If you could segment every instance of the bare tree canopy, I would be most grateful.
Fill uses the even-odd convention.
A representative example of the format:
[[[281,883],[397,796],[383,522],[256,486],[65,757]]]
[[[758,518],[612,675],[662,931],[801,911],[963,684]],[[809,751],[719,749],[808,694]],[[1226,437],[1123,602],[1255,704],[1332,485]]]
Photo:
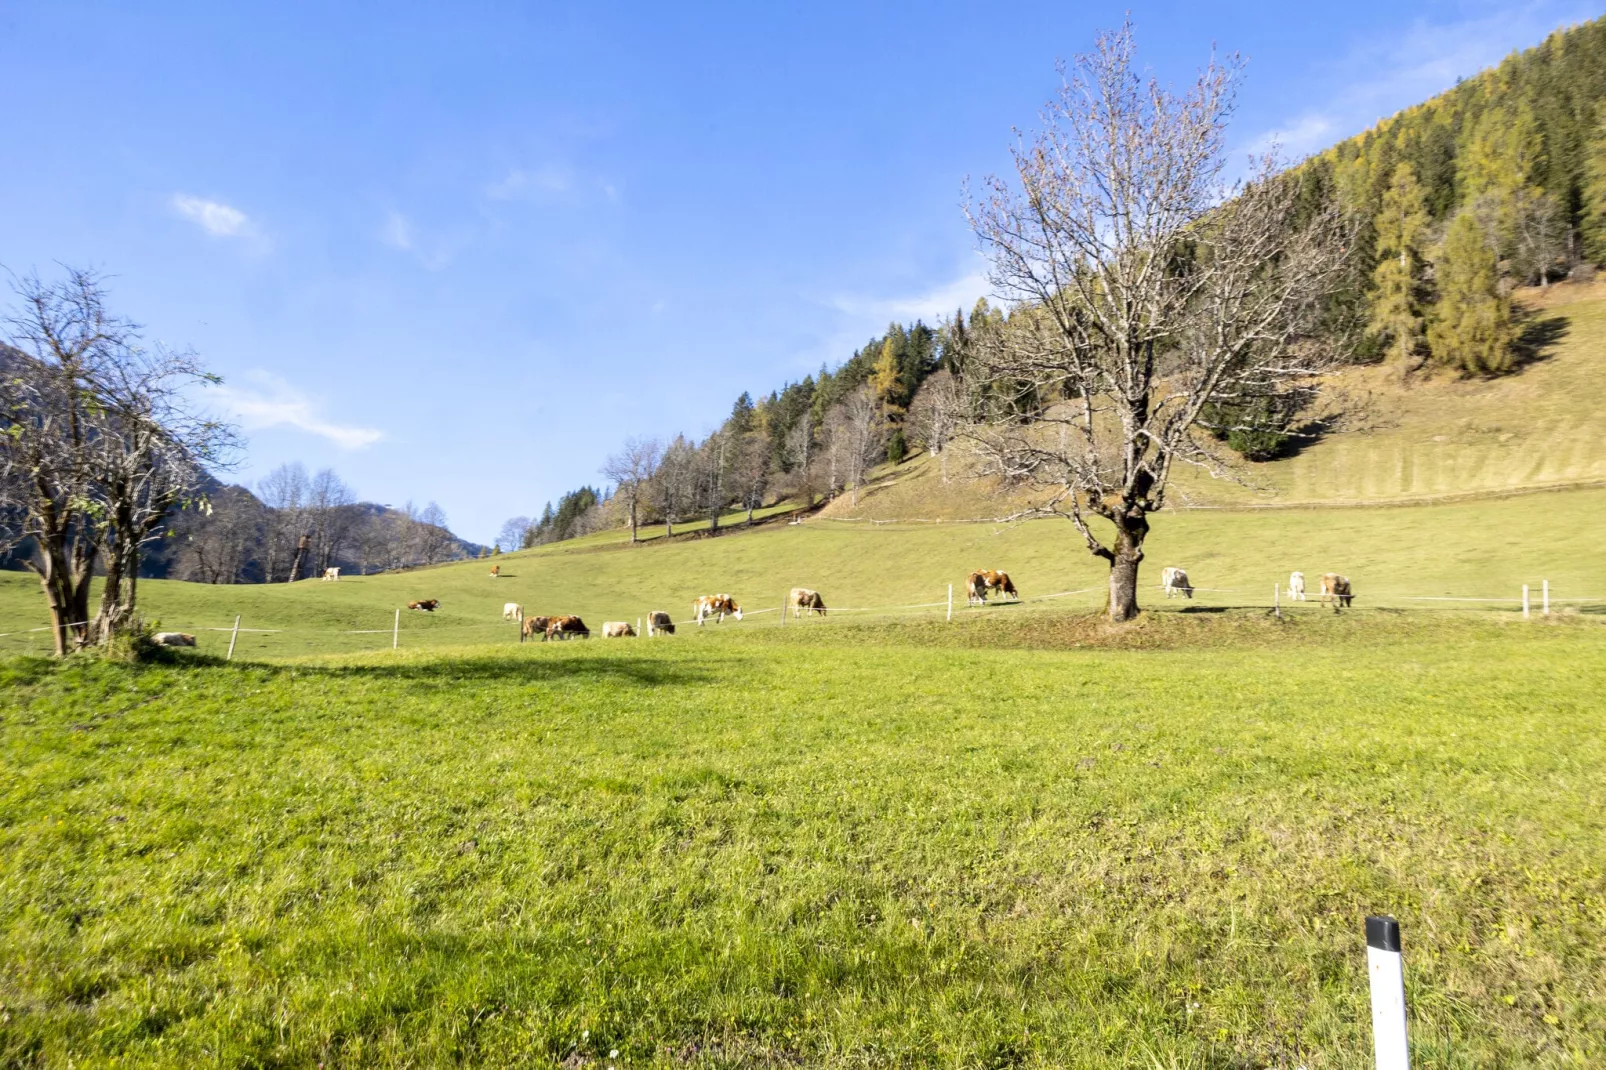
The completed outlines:
[[[639,510],[649,497],[649,484],[657,472],[664,449],[656,439],[627,439],[622,451],[610,457],[603,467],[602,474],[613,482],[628,511],[631,543],[637,542]]]
[[[1015,151],[1013,181],[993,177],[966,212],[990,262],[990,282],[1012,309],[1000,322],[972,323],[972,350],[965,365],[966,439],[996,473],[1053,491],[1048,509],[1073,521],[1091,552],[1111,563],[1109,615],[1121,621],[1137,615],[1137,578],[1150,514],[1164,507],[1172,467],[1179,462],[1226,473],[1201,430],[1214,412],[1253,413],[1255,400],[1308,388],[1330,357],[1312,338],[1321,302],[1340,282],[1346,236],[1332,209],[1296,226],[1295,191],[1263,158],[1245,183],[1224,184],[1224,139],[1238,63],[1209,64],[1185,93],[1177,94],[1137,70],[1130,26],[1100,36],[1095,51],[1071,64],[1038,136]],[[1113,533],[1095,531],[1091,516],[1107,521]]]
[[[14,282],[21,307],[4,322],[11,341],[0,375],[0,505],[21,521],[17,533],[32,540],[30,566],[39,574],[52,617],[56,654],[107,640],[134,621],[141,546],[158,536],[170,510],[198,498],[207,469],[226,466],[237,444],[232,428],[199,414],[192,404],[193,387],[217,382],[193,352],[143,346],[138,326],[107,311],[103,281],[93,272],[69,269],[63,281],[47,284],[32,274]],[[101,604],[93,619],[88,615],[89,584],[98,560],[104,567]]]

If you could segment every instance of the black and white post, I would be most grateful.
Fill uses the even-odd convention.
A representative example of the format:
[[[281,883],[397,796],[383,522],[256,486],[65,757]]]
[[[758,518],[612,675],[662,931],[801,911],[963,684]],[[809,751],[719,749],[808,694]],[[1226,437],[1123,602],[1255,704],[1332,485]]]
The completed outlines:
[[[1365,923],[1375,1054],[1377,1070],[1408,1070],[1409,1064],[1403,967],[1399,923],[1390,916],[1366,916]]]

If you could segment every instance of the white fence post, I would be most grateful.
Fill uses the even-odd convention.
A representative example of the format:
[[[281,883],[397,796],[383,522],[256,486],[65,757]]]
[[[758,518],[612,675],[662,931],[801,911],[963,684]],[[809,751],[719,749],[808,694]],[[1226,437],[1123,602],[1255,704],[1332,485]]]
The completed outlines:
[[[783,598],[783,602],[780,608],[781,626],[785,627],[787,619],[787,599]]]
[[[641,638],[645,637],[645,633],[642,628],[642,618],[637,619],[636,633],[637,637]]]
[[[393,650],[399,648],[399,631],[400,609],[395,610],[395,618],[393,628]]]
[[[1525,620],[1530,619],[1530,600],[1529,585],[1523,583],[1522,588],[1522,615]]]
[[[1274,615],[1279,619],[1281,618],[1280,605],[1280,584],[1274,581]]]
[[[234,652],[240,625],[241,618],[238,614],[235,620],[227,653],[226,660],[232,660],[232,656]]]
[[[951,622],[952,617],[953,599],[952,583],[947,584],[947,621]]]
[[[1548,578],[1542,582],[1542,612],[1544,616],[1550,615],[1550,595]]]
[[[1409,1062],[1402,952],[1398,922],[1389,916],[1366,916],[1365,923],[1376,1066],[1378,1070],[1409,1070]]]

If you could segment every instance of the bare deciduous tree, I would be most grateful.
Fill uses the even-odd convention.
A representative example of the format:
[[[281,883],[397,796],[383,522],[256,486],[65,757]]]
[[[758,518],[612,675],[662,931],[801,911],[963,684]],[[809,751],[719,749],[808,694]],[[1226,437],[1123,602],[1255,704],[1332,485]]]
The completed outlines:
[[[6,321],[15,347],[5,347],[0,362],[0,506],[20,520],[17,535],[33,540],[30,566],[39,574],[51,615],[56,654],[108,639],[134,618],[140,548],[154,536],[171,508],[199,491],[205,465],[221,465],[235,442],[230,427],[194,414],[186,391],[198,383],[215,382],[192,353],[142,347],[137,326],[106,311],[102,280],[92,272],[71,269],[60,283],[46,284],[33,274],[16,281],[21,309]],[[88,614],[89,586],[98,558],[106,563],[101,605],[93,622]]]
[[[298,577],[300,562],[305,553],[306,511],[310,488],[310,480],[303,465],[298,461],[276,467],[258,485],[258,496],[269,511],[267,516],[263,565],[265,582],[276,582],[283,567],[285,582],[293,582]]]
[[[631,543],[637,542],[639,507],[644,504],[649,493],[649,485],[657,471],[662,457],[663,449],[656,439],[626,439],[623,450],[609,458],[602,469],[602,474],[614,483],[628,513]]]
[[[313,572],[319,576],[330,567],[352,537],[361,516],[355,509],[356,495],[331,469],[321,469],[311,480],[308,489],[306,511],[312,538]]]
[[[912,440],[939,460],[942,482],[947,483],[949,478],[947,448],[961,413],[960,399],[955,378],[947,369],[940,369],[927,377],[911,402],[908,415],[908,424],[912,434]]]
[[[1228,188],[1223,183],[1225,122],[1231,111],[1236,63],[1209,65],[1181,96],[1136,71],[1130,26],[1100,36],[1095,51],[1073,63],[1036,139],[1016,150],[1014,183],[993,177],[967,213],[991,263],[990,282],[1014,307],[1004,322],[979,329],[965,372],[972,419],[963,434],[993,472],[1052,491],[1047,510],[1072,520],[1091,553],[1110,562],[1109,615],[1119,621],[1136,616],[1138,574],[1151,513],[1163,508],[1173,465],[1180,461],[1223,474],[1226,467],[1195,427],[1210,402],[1239,404],[1305,383],[1328,365],[1310,335],[1321,300],[1338,284],[1347,236],[1333,213],[1294,228],[1294,191],[1263,159],[1250,181]],[[1102,518],[1114,531],[1101,537],[1089,517]]]

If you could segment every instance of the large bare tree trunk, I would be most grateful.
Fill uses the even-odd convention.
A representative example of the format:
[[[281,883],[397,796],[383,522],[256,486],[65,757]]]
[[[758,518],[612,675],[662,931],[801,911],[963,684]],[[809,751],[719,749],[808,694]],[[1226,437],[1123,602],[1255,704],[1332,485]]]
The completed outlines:
[[[1144,556],[1142,545],[1148,530],[1148,522],[1140,514],[1118,529],[1112,553],[1109,583],[1110,587],[1108,616],[1114,621],[1123,622],[1132,620],[1139,614],[1138,593],[1139,568]]]

